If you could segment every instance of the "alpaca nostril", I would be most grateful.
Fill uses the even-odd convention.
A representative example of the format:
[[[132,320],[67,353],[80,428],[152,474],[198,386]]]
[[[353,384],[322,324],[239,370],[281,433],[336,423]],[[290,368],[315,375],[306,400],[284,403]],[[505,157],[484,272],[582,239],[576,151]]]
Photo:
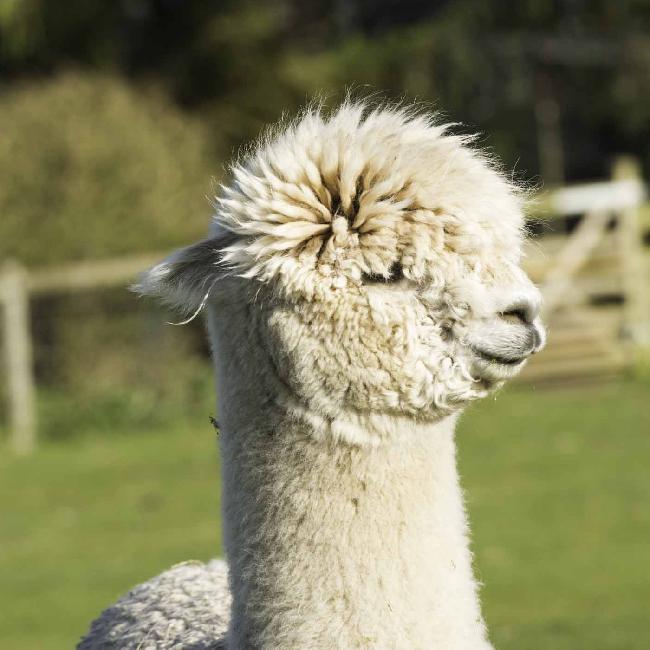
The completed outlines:
[[[508,305],[498,314],[502,319],[527,325],[532,324],[539,314],[540,308],[540,301],[524,296],[520,296],[519,298]]]
[[[525,311],[519,307],[514,309],[510,309],[499,314],[502,319],[510,321],[517,321],[523,324],[528,324],[527,316]]]

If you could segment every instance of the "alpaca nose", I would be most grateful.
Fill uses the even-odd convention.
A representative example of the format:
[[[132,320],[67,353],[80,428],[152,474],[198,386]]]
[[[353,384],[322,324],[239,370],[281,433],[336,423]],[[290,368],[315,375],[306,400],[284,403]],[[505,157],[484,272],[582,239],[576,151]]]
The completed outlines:
[[[522,324],[527,325],[532,325],[535,320],[539,315],[540,311],[540,300],[536,298],[521,296],[509,303],[506,308],[499,312],[499,316],[505,320],[514,321],[518,321]]]
[[[530,353],[534,354],[544,346],[545,340],[545,333],[544,328],[539,319],[541,305],[541,301],[537,293],[533,296],[520,296],[508,304],[508,306],[499,313],[499,317],[503,320],[510,323],[523,326],[527,329],[530,349]]]

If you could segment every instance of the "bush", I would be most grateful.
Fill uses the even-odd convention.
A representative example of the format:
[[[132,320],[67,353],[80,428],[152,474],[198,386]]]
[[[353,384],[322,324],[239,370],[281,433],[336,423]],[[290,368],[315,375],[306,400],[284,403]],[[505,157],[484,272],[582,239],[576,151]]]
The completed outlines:
[[[88,76],[70,72],[50,80],[16,86],[0,97],[0,176],[0,258],[13,257],[33,266],[65,261],[118,255],[143,250],[166,249],[204,234],[210,209],[205,197],[210,187],[210,175],[217,168],[210,154],[209,138],[202,124],[178,111],[161,93],[134,89],[121,80],[107,76]]]

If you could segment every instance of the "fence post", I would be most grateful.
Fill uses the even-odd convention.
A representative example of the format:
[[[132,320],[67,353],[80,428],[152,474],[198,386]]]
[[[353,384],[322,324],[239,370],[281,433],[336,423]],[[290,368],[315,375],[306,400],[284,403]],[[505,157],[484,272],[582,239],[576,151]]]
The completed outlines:
[[[621,249],[621,259],[622,277],[625,299],[623,308],[625,333],[633,346],[650,345],[650,303],[647,285],[650,280],[646,275],[639,210],[640,205],[636,205],[622,210],[619,214],[619,238]],[[612,176],[614,180],[633,180],[642,183],[642,175],[638,160],[630,156],[621,156],[614,161]]]
[[[4,327],[5,357],[7,369],[10,422],[10,445],[17,454],[30,454],[36,446],[36,417],[35,384],[33,375],[29,304],[29,296],[26,270],[17,263],[12,261],[5,264],[0,275],[0,293],[4,307]]]

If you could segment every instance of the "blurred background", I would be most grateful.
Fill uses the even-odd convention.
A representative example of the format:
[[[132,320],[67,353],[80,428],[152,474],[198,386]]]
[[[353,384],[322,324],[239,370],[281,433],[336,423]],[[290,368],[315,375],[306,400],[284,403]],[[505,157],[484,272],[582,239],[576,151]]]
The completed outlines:
[[[296,111],[318,92],[332,105],[347,92],[424,103],[463,132],[474,133],[531,192],[527,270],[544,291],[551,343],[514,386],[470,410],[460,424],[460,459],[474,531],[474,546],[492,640],[499,649],[649,648],[650,556],[650,213],[644,179],[650,177],[650,3],[644,0],[473,0],[313,0],[309,1],[93,0],[0,0],[0,485],[0,647],[10,649],[70,648],[102,608],[137,583],[180,561],[220,554],[218,472],[211,373],[200,319],[180,328],[169,324],[176,316],[126,291],[135,274],[173,249],[204,236],[211,213],[208,199],[231,157],[267,124]]]

